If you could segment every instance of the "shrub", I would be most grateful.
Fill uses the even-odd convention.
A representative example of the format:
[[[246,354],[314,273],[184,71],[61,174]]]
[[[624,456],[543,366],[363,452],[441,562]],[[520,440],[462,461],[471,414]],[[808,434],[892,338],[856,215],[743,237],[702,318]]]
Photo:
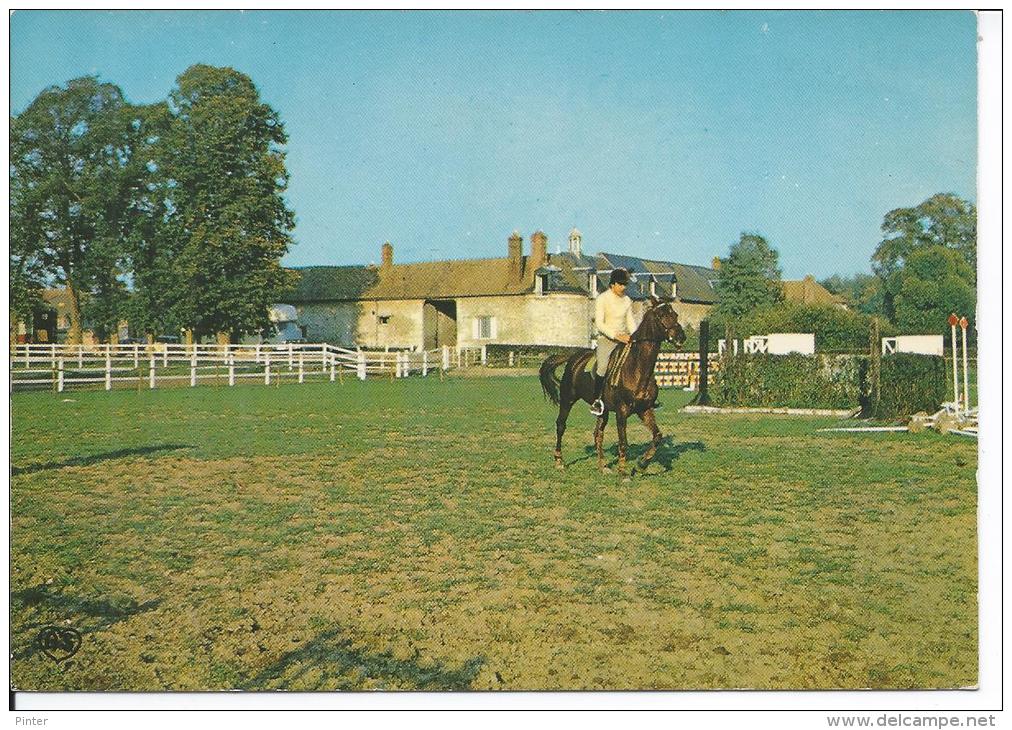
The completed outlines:
[[[736,337],[741,338],[780,332],[815,333],[817,347],[818,352],[868,352],[871,318],[867,315],[824,304],[811,305],[783,302],[771,306],[759,307],[732,322]],[[715,320],[710,330],[723,338],[725,321]],[[883,322],[881,336],[891,336],[894,328]]]
[[[781,356],[761,354],[741,354],[728,359],[711,391],[711,398],[716,405],[727,405],[759,407],[824,408],[849,408],[857,405],[861,396],[858,357],[794,354]]]
[[[877,419],[894,419],[907,416],[920,411],[935,412],[946,397],[947,387],[945,360],[938,356],[901,353],[882,357],[878,402],[869,402],[866,413]]]

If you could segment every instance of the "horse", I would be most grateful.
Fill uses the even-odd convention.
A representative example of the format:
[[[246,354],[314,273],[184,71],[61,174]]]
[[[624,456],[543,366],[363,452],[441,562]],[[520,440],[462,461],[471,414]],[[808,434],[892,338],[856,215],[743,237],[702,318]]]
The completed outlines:
[[[642,321],[632,336],[630,343],[616,348],[611,355],[602,398],[606,409],[596,422],[594,436],[599,470],[608,473],[603,454],[603,438],[610,411],[615,411],[619,443],[618,472],[625,475],[628,444],[626,429],[628,417],[636,414],[652,434],[651,444],[637,465],[642,470],[652,458],[663,438],[656,422],[654,406],[658,390],[654,370],[661,343],[670,340],[680,349],[687,338],[670,303],[651,296]],[[593,374],[585,369],[595,350],[581,350],[573,354],[561,353],[548,357],[540,367],[540,379],[545,395],[560,408],[556,422],[557,440],[554,456],[556,467],[563,470],[562,442],[569,413],[574,404],[581,400],[592,403],[594,396]],[[556,378],[555,371],[565,363],[562,380]]]

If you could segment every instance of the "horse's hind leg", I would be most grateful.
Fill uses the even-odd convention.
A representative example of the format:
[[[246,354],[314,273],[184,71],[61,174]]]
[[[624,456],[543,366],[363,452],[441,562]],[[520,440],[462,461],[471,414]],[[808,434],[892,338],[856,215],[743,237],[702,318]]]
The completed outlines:
[[[608,422],[609,414],[606,410],[602,415],[598,417],[595,426],[594,435],[595,447],[598,460],[598,467],[601,472],[607,473],[609,470],[606,466],[604,461],[603,446],[604,431]]]
[[[573,403],[563,400],[560,406],[559,414],[556,422],[557,432],[557,442],[554,454],[556,468],[561,469],[565,469],[562,457],[562,444],[563,436],[565,432],[567,419]]]
[[[651,444],[647,451],[642,455],[638,463],[638,468],[643,469],[656,454],[657,449],[663,438],[662,434],[656,422],[656,418],[653,409],[648,409],[644,413],[638,414],[645,426],[651,431],[652,439]]]

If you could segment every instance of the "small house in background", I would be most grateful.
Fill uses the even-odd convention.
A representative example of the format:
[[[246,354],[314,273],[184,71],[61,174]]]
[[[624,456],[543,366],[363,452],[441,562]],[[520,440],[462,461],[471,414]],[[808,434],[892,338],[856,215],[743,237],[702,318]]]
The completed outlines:
[[[782,282],[785,301],[802,304],[828,304],[845,309],[849,308],[846,298],[832,293],[816,281],[814,277],[810,274],[801,280],[786,280]]]
[[[300,276],[297,286],[282,301],[295,306],[307,339],[351,347],[435,349],[444,346],[493,344],[589,347],[593,336],[594,298],[606,289],[612,269],[625,266],[633,276],[627,292],[634,301],[634,313],[639,320],[646,299],[652,295],[672,299],[683,324],[696,326],[716,301],[713,269],[609,253],[583,254],[581,232],[571,230],[566,251],[548,253],[548,238],[542,230],[532,234],[529,253],[524,254],[522,237],[515,231],[508,238],[504,257],[480,259],[461,259],[401,264],[394,262],[394,247],[389,243],[382,244],[380,266],[319,266],[294,269]]]

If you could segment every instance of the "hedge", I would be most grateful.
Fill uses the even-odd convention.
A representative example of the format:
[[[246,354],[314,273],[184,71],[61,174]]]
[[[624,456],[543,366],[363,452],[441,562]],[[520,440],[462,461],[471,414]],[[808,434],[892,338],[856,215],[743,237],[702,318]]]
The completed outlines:
[[[833,305],[819,304],[810,305],[786,302],[757,308],[745,315],[735,319],[732,323],[737,338],[780,332],[802,332],[815,334],[816,347],[819,352],[867,352],[871,317],[860,313],[846,310]],[[724,337],[725,323],[717,316],[711,323],[711,337],[716,338]],[[891,336],[896,329],[887,322],[880,322],[882,336]]]
[[[858,405],[861,393],[858,371],[860,358],[852,356],[739,354],[728,358],[710,392],[712,402],[716,405],[760,407],[822,408],[852,408]]]
[[[739,354],[726,360],[710,392],[713,405],[757,407],[824,408],[846,409],[861,406],[863,417],[888,420],[904,417],[920,411],[935,412],[946,396],[946,372],[943,357],[897,353],[881,358],[877,394],[873,376],[872,360],[868,355],[860,356]]]
[[[937,411],[947,394],[946,368],[944,358],[937,356],[898,353],[881,358],[879,393],[876,403],[869,383],[867,403],[862,403],[862,414],[878,419],[894,419],[907,416],[922,411],[930,413]]]

